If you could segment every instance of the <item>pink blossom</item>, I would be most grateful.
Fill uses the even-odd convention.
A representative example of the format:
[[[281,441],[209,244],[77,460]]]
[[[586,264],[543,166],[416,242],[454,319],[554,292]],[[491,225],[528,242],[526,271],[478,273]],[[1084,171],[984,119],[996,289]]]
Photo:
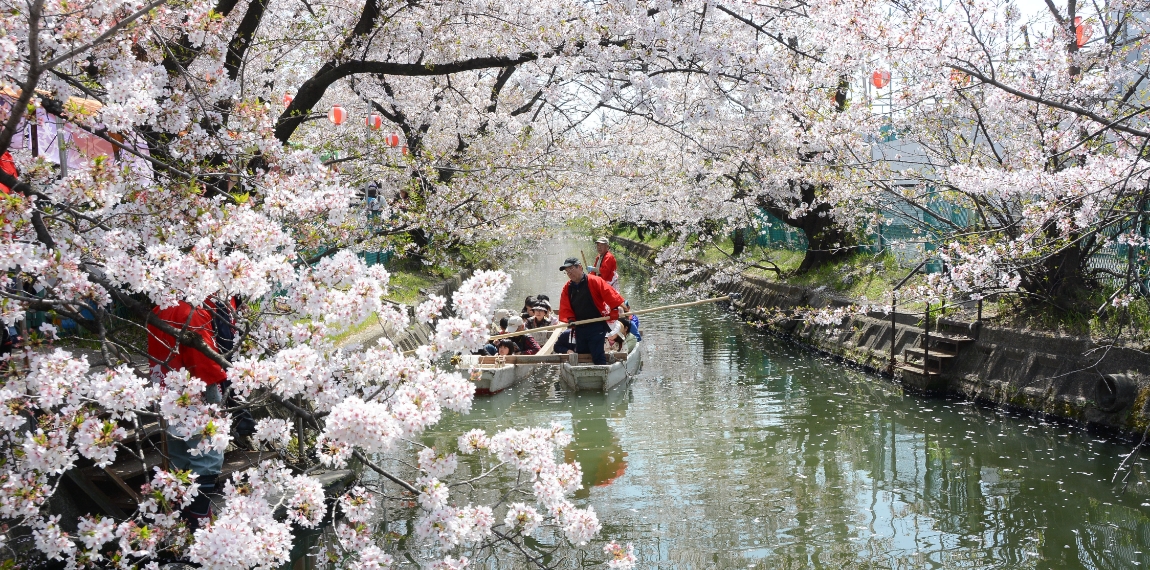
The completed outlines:
[[[453,473],[457,466],[457,459],[455,454],[448,454],[442,455],[438,454],[434,448],[426,448],[418,453],[419,468],[426,473],[430,477],[441,479],[445,478]]]
[[[344,493],[339,499],[339,503],[341,510],[348,521],[355,523],[360,523],[369,521],[373,515],[375,507],[374,502],[374,498],[366,488],[360,486],[356,486]]]
[[[543,518],[536,509],[523,503],[513,503],[508,506],[508,510],[504,520],[504,524],[509,527],[520,531],[525,535],[530,535],[542,522]]]
[[[633,552],[633,545],[629,543],[624,547],[619,545],[616,541],[613,541],[603,547],[604,552],[608,557],[608,567],[614,569],[627,570],[634,567],[637,560]]]
[[[43,552],[49,559],[62,560],[75,552],[75,545],[66,533],[59,528],[60,515],[55,515],[39,523],[33,532],[36,548]]]

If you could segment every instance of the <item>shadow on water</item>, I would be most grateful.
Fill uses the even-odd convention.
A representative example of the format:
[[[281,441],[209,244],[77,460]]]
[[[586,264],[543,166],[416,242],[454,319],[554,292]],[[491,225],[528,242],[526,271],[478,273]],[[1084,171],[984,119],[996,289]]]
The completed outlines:
[[[891,383],[798,350],[739,323],[719,307],[705,306],[644,318],[646,353],[643,371],[629,384],[608,394],[567,394],[557,387],[555,367],[544,367],[529,381],[497,396],[477,399],[472,414],[448,417],[430,438],[447,443],[473,427],[488,431],[560,423],[571,431],[574,441],[563,457],[581,463],[585,476],[576,503],[594,506],[605,526],[600,543],[567,560],[593,559],[605,541],[633,542],[642,568],[1137,568],[1150,563],[1150,492],[1141,474],[1125,490],[1109,481],[1128,446],[1102,440],[1080,430],[946,400],[909,397]],[[561,241],[547,244],[516,271],[515,303],[527,294],[548,291],[557,306],[561,259],[591,246]],[[672,292],[648,293],[641,274],[625,270],[623,292],[639,308],[679,301]]]

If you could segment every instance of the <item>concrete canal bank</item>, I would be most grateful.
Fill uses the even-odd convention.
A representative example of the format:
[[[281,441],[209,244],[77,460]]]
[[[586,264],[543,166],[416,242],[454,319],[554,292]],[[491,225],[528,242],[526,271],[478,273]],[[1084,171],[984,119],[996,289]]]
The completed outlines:
[[[834,296],[825,291],[744,276],[738,279],[710,285],[717,294],[739,293],[733,305],[743,316],[808,347],[887,376],[914,391],[965,398],[992,405],[1027,411],[1102,429],[1124,437],[1140,437],[1150,424],[1150,355],[1130,348],[1102,346],[1088,338],[1050,335],[1042,332],[996,328],[979,321],[940,318],[924,330],[921,315],[895,313],[893,321],[890,313],[850,311],[838,326],[822,326],[791,317],[804,308],[858,307],[853,300]],[[617,236],[613,240],[631,256],[644,263],[652,263],[657,252],[650,246]],[[710,279],[703,271],[698,280]]]
[[[392,341],[400,350],[411,350],[427,343],[434,331],[430,324],[417,322],[413,317],[411,326],[404,330],[388,330],[380,323],[373,323],[365,329],[347,338],[340,345],[344,347],[365,346],[374,345],[380,338],[385,337]],[[420,290],[420,301],[427,299],[431,295],[436,295],[449,299],[448,310],[450,310],[450,300],[453,294],[471,274],[471,270],[463,270],[454,276],[443,280],[429,287]],[[408,307],[409,316],[414,317],[414,307]]]

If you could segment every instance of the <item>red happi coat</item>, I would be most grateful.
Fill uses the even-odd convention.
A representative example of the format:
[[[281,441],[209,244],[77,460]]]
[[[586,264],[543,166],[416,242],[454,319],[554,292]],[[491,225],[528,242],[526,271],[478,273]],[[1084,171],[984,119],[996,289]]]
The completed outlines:
[[[599,269],[599,276],[615,289],[618,285],[617,262],[615,256],[609,251],[604,254],[596,257],[594,264]]]
[[[604,279],[592,274],[584,274],[588,282],[588,287],[595,305],[600,311],[603,316],[611,316],[613,320],[618,318],[618,313],[613,309],[625,303],[625,299],[611,286]],[[569,280],[564,286],[561,295],[559,313],[559,321],[564,322],[574,322],[576,318],[570,303],[568,294],[571,282]]]
[[[226,371],[217,363],[198,350],[184,345],[177,345],[174,338],[150,324],[147,326],[148,336],[148,353],[153,376],[159,376],[171,370],[187,369],[191,375],[203,381],[208,385],[214,385],[226,380]],[[156,308],[153,313],[175,329],[180,330],[187,324],[188,331],[199,335],[211,350],[217,350],[212,322],[212,315],[209,310],[202,308],[193,309],[187,302],[182,301],[175,306],[163,310]]]

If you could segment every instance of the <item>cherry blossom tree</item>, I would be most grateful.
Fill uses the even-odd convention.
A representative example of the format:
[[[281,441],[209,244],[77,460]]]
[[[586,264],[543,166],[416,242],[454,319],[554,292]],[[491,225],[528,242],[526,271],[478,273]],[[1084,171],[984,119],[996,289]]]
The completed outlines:
[[[19,324],[28,310],[48,311],[79,323],[88,336],[76,346],[52,346],[50,327],[10,354],[2,391],[5,430],[0,516],[7,518],[6,546],[15,558],[63,560],[75,566],[142,566],[182,557],[209,567],[266,567],[284,564],[297,529],[319,526],[330,509],[322,487],[305,468],[308,442],[295,432],[295,462],[266,461],[224,482],[226,505],[214,520],[190,534],[178,513],[199,493],[196,475],[164,467],[153,471],[135,512],[125,521],[86,515],[75,525],[50,514],[49,501],[68,472],[83,462],[103,467],[126,456],[144,462],[141,446],[126,445],[128,432],[158,419],[206,453],[229,447],[231,411],[203,399],[204,381],[186,370],[167,371],[144,355],[145,324],[224,368],[242,408],[279,408],[317,434],[313,448],[324,467],[363,464],[386,483],[359,485],[338,499],[340,516],[327,551],[333,561],[357,567],[387,567],[402,556],[444,568],[465,567],[468,555],[498,547],[524,552],[525,537],[545,532],[580,546],[600,530],[593,508],[577,508],[566,498],[580,486],[579,466],[557,461],[557,450],[569,440],[560,427],[469,434],[451,447],[419,451],[415,479],[393,472],[379,458],[402,453],[446,412],[467,412],[475,389],[468,379],[433,364],[445,354],[479,348],[509,281],[501,272],[478,272],[452,297],[453,316],[445,316],[439,299],[415,312],[436,325],[431,342],[405,354],[388,342],[348,351],[335,345],[332,337],[372,317],[401,330],[410,324],[406,312],[386,300],[389,274],[379,266],[365,267],[352,250],[388,234],[408,234],[430,250],[435,236],[468,241],[537,200],[559,130],[571,126],[539,111],[550,99],[549,83],[595,62],[606,68],[627,43],[609,12],[580,3],[484,7],[467,4],[331,4],[255,1],[54,4],[41,1],[7,6],[4,84],[14,96],[0,132],[0,151],[12,148],[19,174],[0,174],[10,191],[3,203],[5,270],[1,304],[6,325]],[[62,177],[55,164],[11,146],[35,105],[115,147],[124,160],[99,157]],[[220,351],[193,331],[157,318],[155,309],[238,297],[235,347]],[[374,110],[402,134],[407,154],[385,149],[377,134],[331,133],[322,118],[337,102],[359,118]],[[366,219],[352,186],[371,177],[407,194],[383,224]],[[372,525],[397,502],[398,488],[419,506],[403,545],[379,539]],[[463,484],[492,481],[505,497],[479,505],[449,483],[463,461],[456,455],[483,455],[484,472],[467,472]],[[291,422],[274,415],[260,419],[255,436],[262,446],[289,447]],[[615,568],[634,563],[616,544],[608,550]]]
[[[604,151],[607,169],[596,164],[587,175],[598,175],[596,201],[610,195],[609,217],[616,222],[675,229],[681,244],[666,259],[678,257],[736,228],[752,225],[762,209],[805,233],[811,245],[799,270],[803,272],[853,252],[860,218],[856,194],[866,191],[866,177],[857,173],[858,156],[869,154],[866,133],[880,121],[861,101],[853,78],[861,77],[867,65],[848,38],[841,37],[843,16],[859,12],[873,19],[880,3],[848,2],[818,7],[790,2],[762,2],[751,4],[708,3],[694,11],[678,10],[664,22],[667,46],[680,46],[635,63],[627,75],[604,78],[605,86],[594,89],[594,105],[612,148]]]
[[[889,218],[919,225],[937,242],[947,271],[935,280],[937,294],[962,297],[1017,290],[1039,305],[1073,308],[1098,290],[1110,290],[1110,304],[1123,306],[1145,291],[1146,204],[1143,148],[1144,6],[1138,3],[1085,7],[1069,1],[1027,18],[1010,2],[961,2],[939,5],[858,1],[821,4],[757,3],[753,6],[711,5],[711,17],[697,20],[696,27],[722,36],[739,63],[724,62],[696,77],[647,66],[646,77],[662,77],[659,112],[643,113],[641,103],[612,105],[635,148],[612,152],[640,191],[613,204],[618,222],[659,225],[682,232],[681,246],[664,255],[670,261],[691,253],[686,237],[705,245],[714,234],[752,223],[760,208],[805,232],[811,244],[803,269],[852,251],[863,233],[874,233]],[[931,209],[939,202],[970,212],[970,222],[961,224]],[[1129,258],[1117,267],[1099,262],[1099,252],[1121,245]],[[642,92],[639,80],[616,87],[620,93]],[[886,78],[880,93],[868,85],[875,74]]]
[[[80,324],[84,341],[53,341],[51,326],[30,336],[9,356],[1,394],[0,516],[7,518],[9,552],[85,565],[142,565],[183,556],[209,567],[281,565],[299,529],[321,525],[334,498],[340,513],[325,553],[334,563],[367,568],[412,559],[450,569],[491,548],[517,552],[539,565],[525,538],[546,535],[579,545],[600,528],[592,509],[576,508],[567,498],[580,482],[579,467],[555,459],[568,438],[559,427],[467,434],[458,441],[425,448],[413,442],[444,415],[469,410],[474,387],[436,359],[482,346],[488,320],[508,287],[506,274],[479,271],[450,300],[433,298],[413,312],[436,329],[430,342],[406,354],[388,342],[347,351],[334,337],[372,317],[400,330],[412,324],[406,311],[387,300],[389,272],[360,262],[355,252],[387,245],[432,262],[450,259],[471,243],[509,244],[546,222],[581,217],[674,228],[684,239],[662,255],[672,261],[688,253],[688,236],[707,238],[752,223],[761,208],[805,232],[811,245],[803,270],[846,254],[892,204],[928,209],[930,197],[914,190],[928,183],[977,214],[975,225],[949,228],[937,292],[972,295],[1019,288],[1054,299],[1090,286],[1106,272],[1090,262],[1095,251],[1113,241],[1144,247],[1147,209],[1143,154],[1143,6],[1133,3],[1084,12],[1072,1],[1022,28],[1016,9],[990,1],[943,6],[855,0],[819,4],[553,0],[534,3],[247,0],[64,3],[36,0],[5,4],[0,50],[6,106],[0,118],[0,151],[11,150],[18,173],[1,172],[4,265],[0,317],[17,326],[29,311],[47,311]],[[227,449],[234,411],[262,410],[255,440],[267,448],[294,449],[294,461],[265,461],[225,482],[227,505],[212,523],[189,534],[178,514],[198,493],[195,475],[171,469],[154,470],[133,515],[121,521],[89,514],[74,525],[51,514],[47,503],[74,466],[145,458],[128,434],[159,418],[205,451]],[[43,110],[117,150],[67,172],[18,146],[27,121]],[[156,372],[146,357],[144,327],[152,327],[225,369],[239,404],[230,408],[203,400],[204,382],[186,371]],[[238,297],[237,341],[226,351],[156,316],[155,309]],[[316,458],[327,469],[358,463],[380,478],[328,498],[306,464],[309,429]],[[876,113],[863,86],[875,69],[889,70],[895,84],[886,113]],[[413,509],[404,542],[380,538],[373,527],[403,502]],[[364,207],[356,188],[380,182],[387,204],[375,215]],[[1145,277],[1129,269],[1110,301],[1127,304]],[[873,141],[883,125],[896,133],[912,164]],[[612,543],[603,550],[613,568],[634,564],[632,549]],[[500,490],[495,500],[460,490],[482,483]],[[407,456],[406,474],[386,461]]]
[[[905,170],[903,176],[926,182],[945,192],[946,198],[972,211],[972,223],[965,227],[952,226],[942,254],[950,269],[945,280],[950,290],[976,294],[985,290],[1018,288],[1047,305],[1074,309],[1105,283],[1114,284],[1109,301],[1122,306],[1146,291],[1145,259],[1138,252],[1146,243],[1146,188],[1144,88],[1146,69],[1140,58],[1145,40],[1144,6],[1137,3],[1088,7],[1073,1],[1047,4],[1047,10],[1025,18],[1015,4],[992,2],[961,2],[944,11],[925,5],[903,12],[892,32],[915,40],[888,52],[892,68],[906,75],[906,87],[896,99],[895,127],[916,144],[921,164]],[[1097,254],[1116,243],[1130,246],[1125,271],[1097,263]],[[894,199],[924,206],[923,197],[901,195],[888,186],[883,190]],[[890,44],[889,38],[872,37],[877,43]]]

